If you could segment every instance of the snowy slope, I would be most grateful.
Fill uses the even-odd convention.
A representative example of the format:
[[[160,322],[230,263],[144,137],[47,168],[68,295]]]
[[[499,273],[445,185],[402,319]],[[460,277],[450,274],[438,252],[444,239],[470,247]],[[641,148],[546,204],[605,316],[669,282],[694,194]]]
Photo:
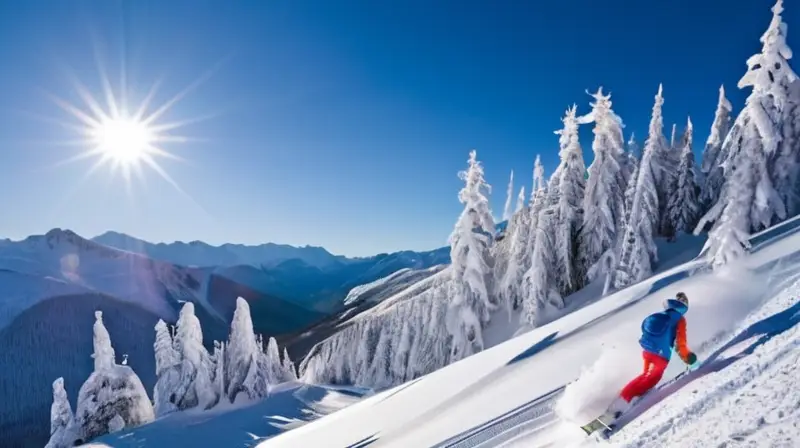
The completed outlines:
[[[414,270],[409,268],[405,268],[387,276],[366,284],[354,287],[345,298],[343,302],[345,306],[352,306],[363,302],[378,303],[387,298],[403,290],[413,284],[437,273],[444,269],[446,265],[438,265],[430,268]]]
[[[354,389],[303,385],[299,383],[287,383],[276,387],[269,399],[242,407],[231,406],[218,408],[203,412],[191,411],[171,414],[147,425],[102,437],[85,446],[98,447],[187,446],[231,447],[254,446],[259,440],[273,436],[286,428],[312,420],[331,413],[357,402],[365,392]]]
[[[562,388],[596,362],[613,366],[605,371],[615,372],[600,389],[606,397],[593,397],[599,401],[612,398],[616,390],[640,369],[639,324],[643,316],[660,309],[662,300],[680,290],[690,297],[691,307],[687,317],[690,344],[703,360],[737,334],[740,326],[791,305],[795,290],[786,290],[800,274],[800,236],[789,227],[759,243],[753,254],[727,273],[691,273],[702,261],[689,262],[619,292],[553,322],[421,378],[383,392],[336,413],[264,442],[261,447],[304,446],[493,446],[521,435],[527,438],[519,446],[566,446],[583,441],[580,430],[561,423],[553,410],[562,397]],[[687,442],[697,435],[701,424],[685,422],[686,432],[676,434],[668,421],[676,416],[675,409],[664,412],[662,427],[640,428],[651,437],[642,446],[663,446],[664,436],[688,443],[668,446],[692,446]],[[749,373],[746,377],[763,370],[765,381],[777,375],[790,364],[785,354],[773,368],[758,368],[759,362],[768,360],[757,355],[738,361],[735,350],[726,367],[717,363],[722,375],[738,376],[728,369],[737,368]],[[735,431],[744,430],[728,410],[718,407],[716,411],[708,411]],[[786,389],[794,386],[784,378],[783,382],[772,380],[771,394],[792,397]],[[673,361],[664,378],[673,376],[683,369],[679,361]],[[785,341],[783,352],[796,353],[797,342]],[[744,390],[735,391],[742,382],[733,381],[725,388],[742,395]],[[618,435],[621,440],[638,426],[632,425]],[[797,406],[790,400],[783,405],[775,404],[772,408]],[[771,421],[782,419],[778,408]],[[797,432],[796,419],[787,426]],[[710,406],[694,404],[699,410]],[[699,402],[715,402],[707,397]],[[729,404],[737,398],[728,396]],[[700,442],[695,446],[712,446]]]

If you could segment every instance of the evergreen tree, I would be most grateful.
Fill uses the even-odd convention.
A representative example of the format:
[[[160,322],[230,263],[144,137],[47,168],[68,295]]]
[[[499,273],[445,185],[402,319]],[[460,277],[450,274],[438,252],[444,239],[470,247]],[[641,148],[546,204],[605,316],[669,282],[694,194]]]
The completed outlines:
[[[703,187],[700,200],[702,205],[703,212],[708,211],[718,200],[724,180],[724,165],[728,155],[723,149],[723,142],[730,128],[730,115],[733,108],[725,95],[724,85],[720,85],[719,97],[714,119],[709,136],[704,147],[701,169],[704,179]]]
[[[231,331],[228,344],[226,348],[227,357],[226,374],[228,386],[227,394],[229,401],[233,403],[239,393],[243,393],[250,399],[262,398],[267,396],[269,382],[268,377],[269,373],[263,370],[259,363],[259,357],[263,353],[257,341],[254,331],[248,303],[243,298],[239,297],[236,302],[236,307],[231,325]]]
[[[792,190],[797,187],[789,182],[796,174],[797,164],[794,147],[783,146],[787,141],[784,137],[785,127],[792,127],[795,119],[791,105],[796,99],[792,84],[798,79],[788,63],[792,51],[786,43],[786,27],[781,18],[783,0],[778,0],[773,9],[773,18],[768,29],[761,38],[763,45],[762,52],[747,59],[748,71],[738,83],[740,88],[749,87],[753,89],[723,144],[723,150],[729,154],[726,163],[726,178],[720,199],[703,218],[698,226],[699,230],[709,221],[716,221],[703,250],[714,266],[720,266],[741,254],[748,245],[747,235],[786,218],[787,202],[793,202]]]
[[[537,155],[534,166],[533,189],[531,195],[531,206],[529,212],[529,216],[528,237],[525,251],[527,260],[525,264],[525,270],[530,269],[532,256],[534,250],[539,218],[542,210],[548,205],[549,199],[549,188],[545,188],[545,172],[539,155]],[[523,296],[527,296],[529,292],[523,291]],[[553,185],[552,177],[549,185]]]
[[[202,344],[203,339],[202,330],[200,323],[194,312],[194,303],[186,302],[181,309],[177,323],[174,343],[179,359],[179,366],[180,378],[175,393],[175,404],[179,410],[192,408],[196,406],[206,409],[216,401],[216,397],[211,380],[212,370],[210,355]]]
[[[157,378],[153,393],[155,415],[160,417],[177,409],[176,406],[174,393],[180,385],[179,355],[175,350],[173,339],[166,324],[160,318],[155,327],[156,337],[154,344],[154,350]]]
[[[536,326],[542,323],[543,313],[549,306],[563,309],[564,303],[558,291],[556,265],[556,254],[553,235],[554,236],[556,220],[554,207],[543,210],[540,214],[535,231],[535,245],[530,269],[525,274],[523,278],[523,289],[525,293],[523,304],[523,312],[522,316],[523,322],[531,326]]]
[[[579,275],[587,280],[591,280],[588,276],[590,270],[606,251],[614,249],[616,239],[623,230],[621,226],[624,214],[624,181],[619,162],[623,154],[622,120],[611,109],[610,95],[604,95],[599,88],[592,106],[592,112],[581,121],[596,123],[593,131],[595,135],[593,143],[594,159],[588,170],[589,174],[583,204],[583,223],[579,244]]]
[[[64,382],[63,378],[58,378],[53,383],[53,403],[51,407],[51,423],[50,438],[45,448],[66,448],[74,446],[75,439],[73,423],[74,418],[70,404],[67,398],[67,394],[64,388]]]
[[[656,156],[663,147],[663,120],[661,111],[663,103],[662,89],[660,85],[652,112],[648,135],[637,174],[635,188],[625,229],[617,257],[617,269],[614,275],[613,283],[616,288],[621,288],[647,277],[652,274],[652,264],[657,261],[657,253],[654,238],[659,218],[659,204],[656,173],[661,165]],[[627,190],[630,196],[631,186]]]
[[[447,320],[448,330],[453,337],[451,353],[459,359],[483,349],[482,327],[489,321],[490,313],[496,306],[489,296],[491,272],[493,264],[490,249],[494,233],[494,222],[484,190],[488,191],[491,187],[485,182],[483,168],[472,150],[468,161],[470,169],[458,173],[466,185],[459,193],[460,202],[465,206],[450,237],[451,251],[452,291]]]
[[[586,185],[584,175],[586,171],[578,133],[579,122],[576,116],[576,106],[572,106],[566,113],[562,121],[564,125],[562,129],[556,132],[559,136],[560,149],[559,154],[561,161],[554,175],[558,177],[559,192],[555,206],[555,233],[553,242],[555,250],[555,269],[559,274],[557,278],[558,289],[562,295],[567,295],[583,286],[583,279],[579,272],[577,248],[578,235],[583,221],[583,204]]]
[[[94,353],[92,355],[94,362],[95,371],[105,370],[113,368],[116,364],[114,351],[111,345],[109,333],[102,322],[102,311],[95,311],[96,320],[94,325],[93,342]]]
[[[498,292],[501,300],[505,305],[509,313],[518,306],[520,300],[522,279],[526,271],[530,256],[527,250],[528,245],[527,241],[530,230],[530,217],[526,210],[521,210],[514,214],[509,224],[510,232],[508,245],[509,257],[505,271],[499,282]],[[524,187],[520,192],[519,200],[524,203]]]
[[[226,344],[223,342],[215,341],[214,354],[213,353],[214,364],[213,389],[217,398],[218,403],[222,398],[226,396],[225,365],[226,367]]]
[[[694,155],[692,147],[693,129],[692,123],[689,118],[681,142],[682,147],[681,158],[678,173],[678,180],[672,194],[667,208],[671,226],[675,233],[691,233],[699,218],[700,207],[698,201],[699,189],[696,177]]]
[[[76,440],[88,441],[105,434],[127,427],[139,426],[154,419],[153,407],[140,379],[130,367],[115,364],[114,353],[108,333],[103,323],[101,311],[95,311],[96,319],[93,330],[95,370],[80,388],[78,396],[74,424]]]
[[[294,364],[288,354],[288,350],[284,346],[283,359],[282,364],[284,375],[285,381],[295,381],[298,379],[296,370]]]
[[[518,213],[522,211],[525,205],[525,188],[526,187],[522,186],[517,197],[517,202],[516,204],[514,213]]]
[[[512,169],[509,182],[507,189],[507,196],[506,200],[502,219],[505,221],[509,221],[512,216],[512,200],[514,188],[513,183],[514,175]]]

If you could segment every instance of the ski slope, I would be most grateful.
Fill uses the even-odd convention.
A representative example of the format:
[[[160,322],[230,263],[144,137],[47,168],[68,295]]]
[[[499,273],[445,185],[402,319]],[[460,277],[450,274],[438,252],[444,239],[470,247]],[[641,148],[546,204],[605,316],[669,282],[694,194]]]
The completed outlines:
[[[611,439],[632,446],[716,446],[727,440],[744,440],[757,434],[760,420],[744,422],[757,411],[737,414],[741,399],[760,407],[770,395],[785,406],[773,405],[776,424],[762,423],[791,442],[777,442],[800,444],[797,410],[799,403],[791,378],[795,378],[798,340],[796,294],[800,289],[800,235],[797,221],[754,237],[752,253],[724,272],[692,274],[703,263],[697,260],[678,266],[552,322],[421,378],[377,394],[340,411],[262,442],[260,448],[308,446],[352,447],[495,446],[557,447],[595,443],[564,418],[579,418],[604,409],[624,383],[640,370],[639,326],[643,317],[662,308],[662,300],[684,290],[691,302],[687,316],[689,345],[701,359],[711,359],[704,368],[688,375],[671,389],[648,397],[653,403],[643,403],[642,415]],[[751,378],[763,382],[768,391],[756,393],[741,389]],[[673,377],[685,368],[679,360],[673,359],[663,380]],[[709,431],[704,418],[713,419],[714,429]],[[587,394],[576,400],[575,389]]]

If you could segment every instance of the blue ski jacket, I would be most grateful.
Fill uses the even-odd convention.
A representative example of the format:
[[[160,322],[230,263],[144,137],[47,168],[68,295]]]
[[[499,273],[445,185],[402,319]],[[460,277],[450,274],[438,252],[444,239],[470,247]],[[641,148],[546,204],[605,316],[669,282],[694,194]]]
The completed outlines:
[[[642,323],[642,336],[639,341],[641,347],[646,351],[657,355],[665,359],[669,360],[675,345],[681,358],[686,362],[690,353],[686,343],[686,322],[684,315],[688,309],[687,305],[676,300],[668,299],[666,310],[649,316]]]

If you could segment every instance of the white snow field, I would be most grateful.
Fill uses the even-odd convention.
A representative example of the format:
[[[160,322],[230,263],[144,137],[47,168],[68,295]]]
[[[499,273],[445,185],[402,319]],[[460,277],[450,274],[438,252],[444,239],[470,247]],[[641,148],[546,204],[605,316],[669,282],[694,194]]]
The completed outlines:
[[[260,448],[289,447],[468,447],[487,446],[562,447],[597,443],[578,428],[585,416],[594,417],[613,399],[619,389],[641,369],[641,351],[638,345],[641,320],[648,314],[662,309],[662,300],[684,290],[691,302],[687,316],[689,345],[705,363],[665,389],[654,392],[638,403],[626,420],[634,419],[610,439],[610,443],[628,446],[800,446],[800,392],[796,387],[800,340],[798,293],[800,286],[800,221],[796,220],[753,237],[751,254],[721,272],[691,272],[705,263],[697,260],[677,266],[538,328],[423,377],[372,396],[339,411],[259,443]],[[686,367],[674,356],[662,383],[683,371]]]
[[[141,447],[145,446],[164,447],[194,446],[199,447],[232,447],[253,446],[259,441],[306,422],[341,409],[358,401],[369,391],[352,388],[321,387],[297,383],[285,383],[270,391],[271,395],[268,399],[253,403],[238,403],[219,406],[207,411],[191,410],[169,414],[149,424],[106,435],[83,446],[92,447]]]

